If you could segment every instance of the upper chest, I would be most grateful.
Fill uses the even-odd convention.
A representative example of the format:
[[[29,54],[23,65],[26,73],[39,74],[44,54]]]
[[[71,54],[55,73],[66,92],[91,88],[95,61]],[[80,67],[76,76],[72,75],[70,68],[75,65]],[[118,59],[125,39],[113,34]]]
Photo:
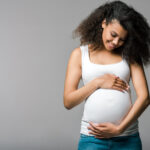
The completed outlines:
[[[122,61],[122,57],[118,55],[107,53],[109,52],[99,51],[90,51],[89,49],[88,53],[89,59],[92,63],[99,64],[104,64],[102,65],[108,64],[112,64],[117,63]]]

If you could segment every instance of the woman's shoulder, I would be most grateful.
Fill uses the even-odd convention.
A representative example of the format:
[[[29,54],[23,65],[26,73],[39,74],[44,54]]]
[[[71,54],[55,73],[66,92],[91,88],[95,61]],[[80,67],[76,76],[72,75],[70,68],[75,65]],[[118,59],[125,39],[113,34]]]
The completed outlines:
[[[78,65],[81,66],[81,51],[80,47],[77,47],[73,49],[70,56],[70,61],[73,62],[73,63]]]
[[[81,56],[81,51],[80,47],[77,47],[73,49],[71,53],[71,57],[76,58],[74,59],[79,60]]]
[[[79,56],[81,55],[81,51],[80,47],[77,47],[73,49],[71,53],[72,55]]]
[[[141,65],[135,62],[136,63],[129,63],[128,61],[128,63],[130,67],[130,69],[135,70],[133,69],[139,68],[140,69],[144,69],[144,67],[142,63]]]

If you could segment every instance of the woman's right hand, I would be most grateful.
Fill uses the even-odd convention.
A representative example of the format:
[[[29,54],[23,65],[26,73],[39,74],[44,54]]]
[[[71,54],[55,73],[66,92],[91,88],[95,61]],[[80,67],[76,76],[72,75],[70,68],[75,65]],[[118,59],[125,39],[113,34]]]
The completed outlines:
[[[123,80],[119,78],[120,77],[113,75],[115,74],[105,74],[95,79],[98,81],[98,88],[104,88],[111,89],[115,89],[123,92],[125,90],[127,91],[129,88],[128,84]]]

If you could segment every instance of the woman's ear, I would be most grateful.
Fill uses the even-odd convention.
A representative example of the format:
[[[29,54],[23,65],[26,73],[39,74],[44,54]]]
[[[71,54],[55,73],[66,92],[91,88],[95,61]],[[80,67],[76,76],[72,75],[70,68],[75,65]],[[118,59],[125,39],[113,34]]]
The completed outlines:
[[[102,28],[105,28],[106,24],[106,20],[105,18],[102,22]]]

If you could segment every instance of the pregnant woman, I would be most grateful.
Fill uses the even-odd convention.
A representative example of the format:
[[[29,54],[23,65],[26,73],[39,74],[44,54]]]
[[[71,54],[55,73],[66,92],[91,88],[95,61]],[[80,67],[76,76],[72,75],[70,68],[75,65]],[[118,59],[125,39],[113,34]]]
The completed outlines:
[[[142,150],[142,144],[138,127],[138,118],[148,106],[150,104],[148,88],[143,65],[147,65],[149,63],[150,53],[149,47],[150,41],[150,28],[145,18],[131,7],[124,3],[119,1],[115,1],[111,2],[108,2],[95,9],[87,18],[83,20],[75,30],[74,34],[80,36],[81,45],[72,51],[67,68],[64,90],[64,105],[68,110],[78,105],[85,100],[84,110],[81,122],[81,126],[80,137],[78,145],[78,150]],[[129,83],[131,79],[137,96],[137,98],[134,103],[132,103]],[[81,78],[85,86],[79,88],[77,87]]]

